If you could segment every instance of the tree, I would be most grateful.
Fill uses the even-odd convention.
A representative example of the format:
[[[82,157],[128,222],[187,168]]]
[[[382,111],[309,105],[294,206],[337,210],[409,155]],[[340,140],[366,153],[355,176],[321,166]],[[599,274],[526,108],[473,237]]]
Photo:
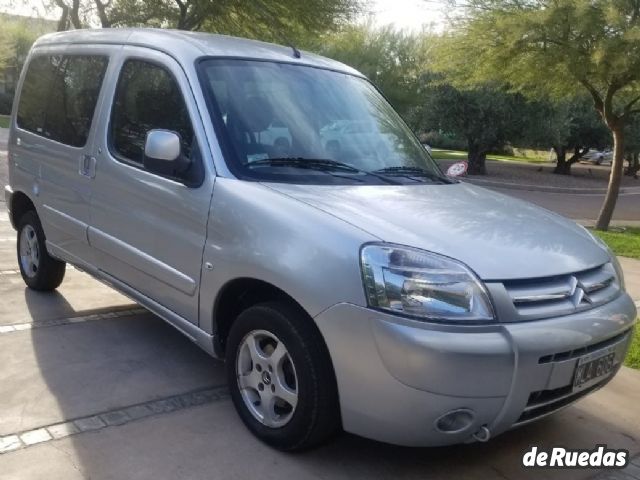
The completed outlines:
[[[529,123],[525,133],[526,137],[525,142],[530,146],[537,146],[545,149],[551,147],[555,152],[557,161],[553,174],[571,175],[571,166],[576,163],[592,148],[602,149],[610,143],[610,135],[602,120],[594,110],[589,99],[583,96],[573,98],[557,101],[538,101],[530,102],[528,111]]]
[[[591,96],[594,106],[612,135],[614,148],[613,162],[607,193],[596,223],[596,229],[606,230],[612,217],[618,195],[623,170],[625,127],[639,110],[640,92],[640,2],[633,0],[467,0],[464,17],[458,19],[446,43],[450,61],[445,70],[456,71],[463,82],[485,82],[489,80],[500,80],[523,92],[551,94],[558,97],[575,95],[581,88]]]
[[[370,24],[348,25],[336,32],[317,37],[305,47],[349,65],[363,73],[381,90],[391,103],[412,127],[416,127],[417,113],[420,108],[420,92],[426,72],[426,65],[429,54],[429,35],[425,32],[418,34],[407,33],[390,26],[377,28]]]
[[[67,1],[63,0],[54,0],[53,4],[61,10],[57,28],[58,31],[64,31],[70,28],[79,29],[83,27],[80,17],[80,0],[71,0]]]
[[[492,85],[486,85],[480,88],[459,89],[447,84],[435,84],[423,91],[420,98],[422,106],[420,120],[420,127],[425,130],[436,130],[466,139],[468,152],[468,173],[473,174],[486,174],[486,156],[489,152],[504,147],[505,143],[521,138],[525,130],[528,117],[522,113],[526,106],[525,99],[520,95],[509,93]]]
[[[284,42],[288,39],[296,39],[313,32],[323,32],[337,27],[353,17],[361,9],[360,0],[256,0],[249,2],[240,2],[236,0],[49,0],[49,10],[57,9],[60,14],[59,21],[59,31],[71,28],[81,28],[98,25],[104,28],[134,26],[150,26],[195,31],[195,30],[240,35]]]
[[[24,62],[32,45],[39,36],[49,31],[45,23],[25,17],[22,18],[0,17],[0,69],[5,76],[8,72],[13,78],[12,85],[16,82],[22,68]]]
[[[634,116],[633,121],[628,124],[625,129],[625,149],[626,159],[628,162],[628,166],[624,173],[627,175],[637,179],[638,177],[638,171],[640,171],[640,120],[639,116]]]

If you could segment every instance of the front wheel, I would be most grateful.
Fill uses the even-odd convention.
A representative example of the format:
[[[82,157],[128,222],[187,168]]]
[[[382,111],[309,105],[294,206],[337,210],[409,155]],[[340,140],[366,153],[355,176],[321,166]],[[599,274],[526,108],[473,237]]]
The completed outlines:
[[[274,447],[286,451],[303,450],[317,445],[325,441],[338,430],[340,422],[335,378],[330,358],[320,334],[313,323],[300,309],[285,303],[271,302],[251,307],[240,314],[234,323],[229,334],[226,358],[229,387],[235,407],[246,426],[261,440]]]
[[[64,277],[66,264],[51,257],[46,250],[46,239],[39,219],[35,211],[29,211],[20,218],[18,228],[17,254],[20,271],[25,284],[32,289],[42,291],[50,291],[56,289],[61,283]]]

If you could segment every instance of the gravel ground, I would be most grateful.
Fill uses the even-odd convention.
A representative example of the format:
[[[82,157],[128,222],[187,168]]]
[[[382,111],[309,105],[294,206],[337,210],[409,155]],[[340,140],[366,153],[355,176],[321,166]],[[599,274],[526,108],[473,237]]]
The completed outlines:
[[[487,160],[487,166],[488,174],[484,176],[469,176],[470,180],[476,178],[481,180],[528,185],[542,185],[554,187],[573,188],[606,188],[610,171],[610,166],[599,166],[591,164],[573,164],[571,176],[553,174],[554,164],[532,164],[511,162],[491,161]],[[640,181],[623,175],[622,186],[627,187],[640,187]],[[440,161],[438,162],[445,171],[453,161]]]

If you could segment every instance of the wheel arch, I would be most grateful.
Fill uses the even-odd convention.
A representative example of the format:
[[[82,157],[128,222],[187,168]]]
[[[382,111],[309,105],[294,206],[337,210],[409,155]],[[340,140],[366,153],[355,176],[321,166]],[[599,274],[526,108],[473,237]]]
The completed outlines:
[[[19,221],[24,214],[32,210],[37,214],[37,210],[34,203],[27,194],[21,191],[16,191],[11,196],[11,202],[9,206],[10,222],[14,229],[17,229]]]
[[[215,340],[214,347],[217,356],[224,357],[226,342],[231,326],[239,314],[251,306],[270,301],[282,301],[295,306],[306,319],[318,329],[312,317],[301,304],[285,291],[269,282],[251,277],[242,277],[230,280],[219,291],[214,302],[213,317],[214,336]],[[319,335],[324,339],[318,328]]]

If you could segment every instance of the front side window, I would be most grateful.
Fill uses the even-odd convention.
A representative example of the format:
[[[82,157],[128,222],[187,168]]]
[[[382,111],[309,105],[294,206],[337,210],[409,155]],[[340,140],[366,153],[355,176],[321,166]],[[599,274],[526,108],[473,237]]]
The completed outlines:
[[[37,56],[30,62],[23,85],[19,103],[17,122],[19,127],[58,142],[75,147],[83,147],[87,142],[96,105],[108,62],[107,57],[101,56],[71,55],[52,55],[48,56]]]
[[[156,64],[141,60],[127,60],[123,66],[118,83],[115,96],[110,129],[111,146],[116,156],[142,166],[146,134],[152,129],[164,129],[178,133],[181,139],[182,155],[190,159],[194,135],[187,108],[178,84],[172,75],[164,68]]]
[[[438,167],[402,120],[371,83],[357,76],[311,67],[273,62],[227,59],[207,59],[200,63],[202,86],[212,99],[211,114],[228,146],[227,161],[231,170],[241,178],[292,183],[388,184],[411,183],[451,183],[442,174]]]

